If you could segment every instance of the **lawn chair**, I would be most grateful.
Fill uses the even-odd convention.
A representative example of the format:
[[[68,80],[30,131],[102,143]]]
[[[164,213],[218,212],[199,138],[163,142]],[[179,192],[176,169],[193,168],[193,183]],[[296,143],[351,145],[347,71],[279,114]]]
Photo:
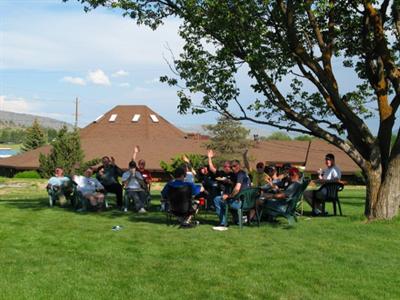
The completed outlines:
[[[322,214],[324,217],[325,213],[325,203],[328,202],[332,202],[334,214],[336,217],[337,213],[337,210],[336,205],[338,206],[339,210],[340,216],[342,216],[342,213],[340,201],[338,196],[338,192],[343,190],[344,188],[344,184],[340,182],[326,182],[326,183],[322,185],[319,189],[314,191],[313,195],[313,199],[312,206],[314,211],[316,207],[316,193],[322,191],[324,188],[326,192],[319,193],[322,195],[325,194],[324,199],[318,199],[323,202],[322,203]]]
[[[180,219],[185,219],[191,215],[195,215],[195,211],[192,205],[192,191],[190,186],[186,185],[184,185],[177,187],[169,186],[169,188],[166,201],[167,201],[166,215],[167,219],[167,225],[171,224],[172,217],[176,217]]]
[[[260,224],[260,218],[258,210],[256,206],[256,201],[260,198],[261,190],[260,188],[248,188],[243,190],[238,194],[236,195],[235,199],[241,201],[241,203],[240,207],[237,211],[239,224],[240,229],[242,229],[243,224],[243,214],[244,212],[248,212],[253,209],[256,211],[256,217],[258,227]],[[226,205],[225,216],[226,214],[226,220],[228,220],[228,217],[229,205]]]
[[[300,200],[310,181],[308,180],[302,180],[301,187],[297,193],[293,197],[286,199],[282,200],[266,201],[264,205],[263,211],[268,215],[274,218],[280,216],[285,217],[288,221],[289,225],[293,225],[297,220],[296,213],[296,209],[297,205]]]

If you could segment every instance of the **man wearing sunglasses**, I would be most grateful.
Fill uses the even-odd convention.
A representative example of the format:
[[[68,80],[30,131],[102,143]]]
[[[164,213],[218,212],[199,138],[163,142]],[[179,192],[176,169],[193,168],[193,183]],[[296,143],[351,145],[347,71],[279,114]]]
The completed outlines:
[[[325,156],[325,161],[326,167],[324,170],[320,169],[318,173],[319,173],[319,179],[315,181],[318,184],[323,184],[327,182],[332,182],[341,180],[341,171],[339,167],[335,163],[335,158],[333,154],[330,153]],[[312,211],[313,215],[317,216],[321,214],[321,200],[325,198],[326,194],[326,189],[322,189],[314,194],[312,190],[305,191],[303,195],[306,200],[312,208],[313,196],[317,197],[316,198],[316,208]]]
[[[225,212],[226,205],[228,205],[233,209],[239,209],[241,204],[237,199],[233,198],[243,190],[250,187],[251,182],[249,177],[246,172],[241,169],[240,161],[234,159],[231,164],[232,169],[235,176],[235,183],[232,191],[229,193],[225,191],[222,195],[214,199],[214,203],[216,210],[216,212],[219,218],[219,225],[214,228],[214,229],[218,230],[219,227],[223,227],[227,226],[227,222]]]

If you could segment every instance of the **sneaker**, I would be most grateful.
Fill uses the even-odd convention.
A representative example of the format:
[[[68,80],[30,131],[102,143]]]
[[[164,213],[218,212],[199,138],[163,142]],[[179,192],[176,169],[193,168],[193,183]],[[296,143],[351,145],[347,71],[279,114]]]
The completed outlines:
[[[191,222],[191,223],[196,226],[200,225],[200,222],[196,220],[194,221]]]
[[[128,210],[129,209],[125,208],[124,207],[123,212],[128,212]]]
[[[140,213],[146,213],[147,211],[143,208],[142,208],[137,212]]]
[[[228,230],[228,227],[224,226],[216,226],[212,227],[213,230],[218,231],[224,231]]]

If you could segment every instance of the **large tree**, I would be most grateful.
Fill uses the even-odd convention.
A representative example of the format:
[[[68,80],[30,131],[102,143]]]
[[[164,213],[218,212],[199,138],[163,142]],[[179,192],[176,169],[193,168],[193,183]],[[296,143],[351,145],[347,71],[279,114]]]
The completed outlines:
[[[362,170],[367,182],[367,195],[364,214],[370,219],[389,219],[398,214],[400,198],[400,142],[399,131],[392,132],[400,101],[399,43],[400,37],[400,5],[398,0],[364,1],[305,0],[301,1],[287,0],[207,0],[203,1],[181,0],[80,0],[89,9],[102,5],[122,9],[124,14],[155,29],[168,16],[182,18],[180,33],[185,42],[183,52],[174,62],[184,88],[177,93],[181,100],[179,109],[183,112],[201,113],[211,109],[237,120],[247,120],[322,138],[346,152]],[[252,81],[251,87],[254,92],[254,101],[249,105],[244,105],[236,82],[237,74],[246,70]],[[352,90],[345,90],[338,79],[338,62],[348,68],[345,74],[347,82],[358,82]],[[379,119],[379,127],[376,134],[367,126],[366,119],[375,113]],[[203,96],[200,103],[196,103],[191,97],[198,92]],[[163,77],[165,81],[173,85],[179,83],[176,79]],[[392,148],[390,142],[393,132],[397,136]],[[285,89],[283,82],[290,82],[290,90]],[[231,110],[236,104],[239,110]]]

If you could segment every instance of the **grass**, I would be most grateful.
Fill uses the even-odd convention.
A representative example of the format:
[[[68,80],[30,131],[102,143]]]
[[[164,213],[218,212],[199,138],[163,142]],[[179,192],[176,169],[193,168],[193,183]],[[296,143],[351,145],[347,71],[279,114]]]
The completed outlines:
[[[113,210],[100,213],[79,214],[67,209],[48,207],[43,180],[3,179],[0,184],[0,299],[238,299],[400,299],[400,271],[398,264],[400,260],[399,218],[390,222],[377,222],[366,224],[362,215],[365,190],[346,187],[341,196],[345,217],[310,218],[308,208],[295,227],[287,227],[283,219],[280,224],[264,224],[260,227],[246,227],[241,231],[234,225],[224,232],[215,232],[210,227],[217,222],[213,214],[199,216],[202,223],[197,229],[185,230],[166,226],[164,215],[156,210],[156,205],[147,215],[123,214]],[[115,232],[110,229],[115,225],[123,225],[123,230]],[[155,203],[159,198],[159,191],[154,194]]]

